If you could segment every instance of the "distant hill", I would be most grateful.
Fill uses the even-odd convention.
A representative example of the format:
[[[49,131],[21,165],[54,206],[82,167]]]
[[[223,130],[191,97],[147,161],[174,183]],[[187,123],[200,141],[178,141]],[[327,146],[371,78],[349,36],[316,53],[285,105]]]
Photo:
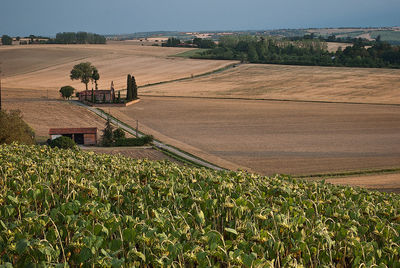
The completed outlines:
[[[400,44],[400,27],[378,27],[364,28],[351,27],[347,28],[318,28],[296,29],[284,29],[262,30],[227,31],[207,31],[189,32],[167,31],[142,32],[127,34],[107,35],[107,39],[121,40],[125,40],[141,38],[160,37],[175,37],[182,40],[191,39],[195,37],[208,38],[218,40],[221,36],[230,35],[257,35],[272,36],[291,37],[302,36],[314,33],[315,36],[319,36],[326,37],[334,35],[337,37],[346,38],[362,38],[370,40],[374,40],[380,35],[382,40],[394,45]]]

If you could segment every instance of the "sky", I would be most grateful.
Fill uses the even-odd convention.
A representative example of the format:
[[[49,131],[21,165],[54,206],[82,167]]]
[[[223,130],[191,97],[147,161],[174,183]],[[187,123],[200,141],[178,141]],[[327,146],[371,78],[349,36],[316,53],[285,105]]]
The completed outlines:
[[[5,34],[13,36],[26,36],[30,34],[48,36],[53,36],[59,32],[71,32],[84,31],[102,34],[119,34],[152,31],[179,31],[254,30],[311,28],[340,27],[369,27],[400,26],[400,0],[245,0],[96,0],[0,0],[0,35]]]

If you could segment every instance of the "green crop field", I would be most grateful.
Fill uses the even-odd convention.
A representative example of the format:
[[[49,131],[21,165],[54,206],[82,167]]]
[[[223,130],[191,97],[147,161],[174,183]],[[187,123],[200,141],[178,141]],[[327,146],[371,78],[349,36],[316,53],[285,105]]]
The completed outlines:
[[[138,161],[120,156],[100,155],[88,152],[53,149],[37,146],[23,146],[14,144],[0,146],[0,267],[32,267],[25,264],[36,264],[47,267],[51,266],[116,267],[125,266],[160,267],[164,266],[181,267],[207,266],[228,267],[242,266],[249,267],[333,267],[399,267],[400,255],[400,196],[355,188],[334,186],[329,184],[298,180],[277,176],[269,178],[242,172],[218,172],[202,169],[183,167],[167,162]]]

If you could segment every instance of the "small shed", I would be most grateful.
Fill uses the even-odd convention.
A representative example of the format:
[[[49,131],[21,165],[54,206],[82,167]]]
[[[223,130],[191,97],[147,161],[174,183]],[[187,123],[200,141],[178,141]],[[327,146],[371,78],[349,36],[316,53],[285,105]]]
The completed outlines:
[[[50,138],[53,140],[61,136],[64,136],[69,137],[73,140],[78,144],[83,145],[96,145],[97,143],[97,128],[51,128],[49,131]]]

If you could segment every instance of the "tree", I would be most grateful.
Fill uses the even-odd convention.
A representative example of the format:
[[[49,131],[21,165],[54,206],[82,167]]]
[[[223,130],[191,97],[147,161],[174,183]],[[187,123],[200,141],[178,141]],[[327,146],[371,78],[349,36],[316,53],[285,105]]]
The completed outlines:
[[[113,136],[113,127],[112,127],[110,118],[108,117],[105,125],[105,129],[103,130],[102,139],[102,145],[106,147],[108,147],[112,146],[114,137]]]
[[[12,45],[12,39],[11,37],[7,35],[3,35],[2,38],[2,44],[5,45]]]
[[[128,101],[132,100],[133,96],[132,87],[132,76],[129,74],[128,73],[127,80],[127,91],[126,100]]]
[[[132,76],[131,81],[132,98],[133,99],[138,99],[138,95],[137,88],[138,90],[137,86],[134,76]]]
[[[113,135],[114,140],[124,139],[125,137],[125,132],[120,128],[116,128],[118,129],[114,130]]]
[[[32,129],[23,121],[21,113],[19,110],[14,110],[9,112],[5,111],[0,111],[0,144],[4,143],[9,144],[13,142],[17,142],[25,144],[35,144],[35,135]]]
[[[69,86],[63,86],[59,91],[64,99],[69,99],[73,94],[75,90],[73,87]]]
[[[92,79],[94,65],[93,67],[90,62],[83,62],[76,65],[75,65],[71,71],[70,76],[71,80],[81,80],[81,82],[85,84],[86,88],[87,91],[88,89],[88,84]]]
[[[92,70],[92,74],[91,78],[94,82],[95,84],[95,88],[97,91],[98,87],[98,83],[97,82],[100,78],[100,76],[96,67],[93,67]]]

